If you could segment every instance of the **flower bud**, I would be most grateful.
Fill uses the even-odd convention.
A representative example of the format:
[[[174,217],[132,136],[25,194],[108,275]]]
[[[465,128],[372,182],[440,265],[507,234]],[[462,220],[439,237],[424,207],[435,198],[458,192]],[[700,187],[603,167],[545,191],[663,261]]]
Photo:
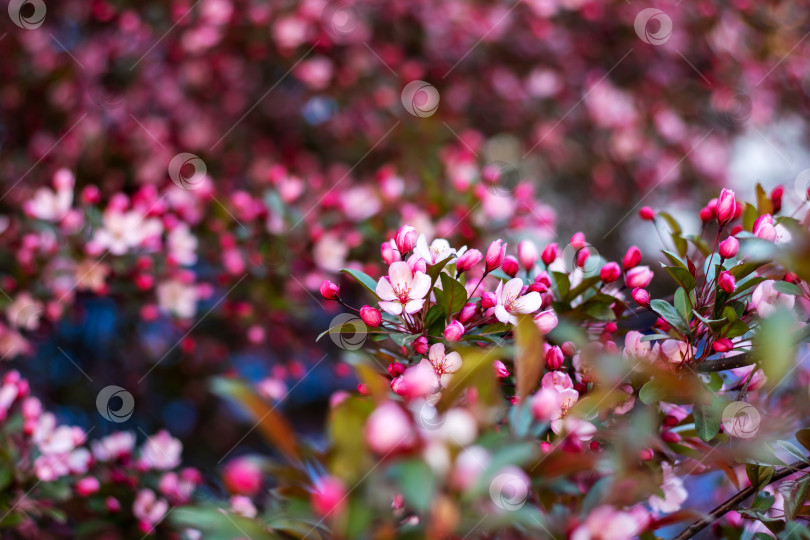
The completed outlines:
[[[325,299],[329,300],[333,300],[337,298],[339,290],[339,286],[332,282],[328,280],[324,280],[320,287],[320,292]]]
[[[395,248],[390,241],[386,241],[381,244],[381,256],[383,260],[386,264],[390,266],[393,262],[397,262],[401,260],[401,257],[399,253]]]
[[[477,249],[469,249],[456,261],[456,270],[460,272],[468,271],[480,262],[483,258],[483,254]]]
[[[487,309],[494,307],[497,303],[497,299],[496,295],[492,292],[486,292],[482,294],[481,304],[482,308]]]
[[[621,275],[621,270],[618,264],[614,262],[610,262],[605,264],[600,271],[600,278],[605,284],[612,283],[618,280]]]
[[[507,378],[510,374],[504,363],[500,360],[496,360],[493,364],[496,376],[500,378]]]
[[[461,339],[464,334],[465,330],[463,324],[457,320],[454,320],[449,323],[445,329],[444,334],[445,339],[451,342],[455,342]]]
[[[530,405],[533,415],[539,420],[544,421],[548,421],[558,413],[559,409],[557,394],[553,389],[547,388],[542,388],[532,397]]]
[[[778,213],[782,207],[782,201],[784,193],[784,187],[780,185],[775,187],[771,193],[770,197],[774,213]]]
[[[729,236],[728,238],[719,244],[719,252],[721,256],[725,259],[732,258],[736,256],[739,250],[739,241],[733,236]]]
[[[557,370],[561,368],[564,361],[564,357],[562,352],[559,346],[553,346],[546,349],[545,353],[546,365],[549,370]]]
[[[699,211],[699,216],[702,222],[707,222],[713,219],[714,215],[715,215],[714,210],[708,207],[705,207]]]
[[[631,246],[627,251],[623,259],[622,264],[624,270],[629,270],[635,267],[640,263],[642,256],[641,252],[639,248],[635,246]]]
[[[734,191],[727,189],[723,189],[717,200],[715,211],[718,221],[721,225],[727,223],[733,219],[736,209],[736,200]]]
[[[90,495],[96,492],[100,489],[100,484],[98,479],[94,477],[85,477],[78,481],[76,485],[76,491],[79,496],[85,497]]]
[[[226,489],[233,494],[249,496],[255,495],[261,487],[263,479],[262,471],[259,464],[256,460],[244,457],[240,457],[229,462],[225,467],[223,473],[223,478]]]
[[[500,267],[504,260],[507,245],[499,239],[492,242],[487,249],[486,258],[486,272],[488,273]]]
[[[534,316],[534,321],[541,334],[545,335],[552,331],[558,324],[558,319],[556,313],[551,309],[541,312]]]
[[[679,434],[670,430],[666,430],[661,433],[661,438],[664,442],[671,443],[676,443],[680,442],[681,438]]]
[[[387,366],[387,370],[390,376],[395,378],[400,376],[404,373],[405,369],[404,365],[396,361],[391,363]]]
[[[727,338],[720,338],[713,343],[713,349],[715,352],[722,353],[728,352],[734,348],[733,342]]]
[[[728,271],[724,271],[719,274],[718,283],[720,289],[729,294],[733,293],[736,287],[736,279]]]
[[[770,241],[774,241],[776,237],[776,231],[773,222],[773,217],[769,214],[764,214],[755,221],[753,228],[753,232],[756,237]]]
[[[639,453],[639,459],[643,461],[648,461],[652,460],[654,456],[654,451],[650,448],[643,448]]]
[[[311,504],[315,513],[321,516],[327,516],[334,513],[340,514],[345,507],[346,497],[346,489],[343,483],[340,479],[330,476],[326,476],[318,479],[315,484],[314,489],[311,495]]]
[[[417,354],[425,354],[429,351],[428,341],[425,336],[421,336],[413,342],[413,346],[414,350]]]
[[[643,307],[649,307],[650,303],[650,297],[649,292],[642,288],[636,288],[632,291],[631,295],[635,302],[639,305]]]
[[[514,257],[510,255],[505,257],[502,265],[502,269],[504,273],[511,277],[515,277],[519,271],[519,267],[518,260]]]
[[[418,236],[414,227],[409,225],[403,225],[396,234],[395,241],[397,249],[401,255],[405,255],[413,249],[417,241]]]
[[[458,320],[462,323],[467,323],[474,315],[477,310],[477,304],[471,303],[467,303],[458,314]]]
[[[547,266],[553,263],[556,259],[558,255],[558,243],[551,243],[545,247],[543,251],[541,256],[543,263]]]
[[[372,327],[378,327],[381,323],[382,319],[380,311],[370,306],[366,305],[361,308],[360,312],[360,316],[363,321],[367,326]]]
[[[649,221],[653,221],[655,218],[655,213],[653,209],[647,206],[644,206],[639,211],[639,215],[642,220]]]
[[[650,283],[653,277],[653,273],[648,266],[637,266],[637,267],[630,269],[625,276],[625,282],[628,287],[633,288],[646,288]]]
[[[534,243],[529,240],[523,240],[518,245],[518,257],[520,264],[527,272],[532,270],[539,256],[537,248]]]

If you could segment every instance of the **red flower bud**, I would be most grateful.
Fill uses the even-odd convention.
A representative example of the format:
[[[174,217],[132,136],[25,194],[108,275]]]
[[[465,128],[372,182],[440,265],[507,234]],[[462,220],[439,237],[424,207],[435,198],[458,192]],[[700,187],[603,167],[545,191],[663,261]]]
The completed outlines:
[[[708,207],[703,207],[705,208],[701,209],[699,215],[702,222],[707,222],[713,219],[714,215],[715,215],[713,210],[712,209]]]
[[[522,267],[527,271],[531,271],[536,263],[538,256],[538,250],[534,243],[528,240],[523,240],[518,245],[518,258]]]
[[[605,284],[612,283],[618,280],[621,275],[621,270],[618,264],[614,262],[610,262],[605,264],[600,271],[600,278]]]
[[[661,438],[664,442],[671,443],[678,443],[681,439],[679,434],[668,430],[661,432]]]
[[[429,349],[427,338],[425,336],[421,336],[413,342],[413,346],[414,350],[417,354],[426,354]]]
[[[467,323],[474,315],[477,309],[477,304],[471,303],[467,303],[458,314],[458,320],[463,323]]]
[[[381,323],[382,319],[380,311],[370,306],[366,305],[361,308],[360,313],[361,318],[365,324],[371,327],[378,327]]]
[[[445,329],[444,334],[445,339],[451,342],[455,342],[461,339],[464,334],[465,330],[463,324],[457,320],[454,320],[449,323]]]
[[[507,275],[511,277],[515,277],[519,270],[519,266],[518,261],[515,257],[511,256],[506,256],[502,264],[502,269]]]
[[[405,372],[405,366],[398,362],[391,362],[387,367],[388,372],[391,377],[395,378],[401,375]]]
[[[739,241],[733,236],[731,236],[719,244],[719,253],[723,258],[728,259],[736,256],[739,250]]]
[[[500,267],[504,260],[507,245],[499,239],[492,242],[487,249],[486,258],[486,272],[490,272]]]
[[[639,305],[643,307],[649,307],[650,303],[650,297],[649,292],[642,288],[637,288],[632,291],[631,295],[635,302]]]
[[[770,196],[774,214],[777,213],[782,209],[782,201],[784,193],[784,187],[780,185],[773,189]]]
[[[720,353],[724,353],[732,350],[734,346],[732,341],[727,338],[721,338],[713,343],[713,351]]]
[[[737,205],[734,191],[727,189],[723,189],[717,200],[715,210],[718,221],[721,225],[733,220]]]
[[[338,295],[339,290],[339,286],[332,282],[324,279],[320,287],[320,292],[325,299],[332,300],[336,299]]]
[[[395,241],[397,248],[401,255],[404,255],[412,250],[416,243],[418,236],[414,227],[407,225],[403,225],[396,234]]]
[[[724,271],[719,274],[718,283],[720,289],[729,294],[733,293],[736,287],[736,279],[728,271]]]
[[[634,268],[640,263],[642,256],[641,252],[639,248],[635,246],[631,246],[627,251],[624,257],[622,262],[624,270],[628,270]]]
[[[546,364],[547,368],[551,370],[557,370],[561,368],[564,361],[564,357],[562,352],[559,346],[555,346],[551,347],[548,347],[545,352]]]
[[[487,309],[494,307],[497,303],[496,295],[492,292],[486,292],[482,294],[481,304],[482,308]]]
[[[544,264],[548,266],[553,263],[556,259],[558,255],[558,247],[557,243],[551,243],[545,247],[542,253],[541,258]]]
[[[459,272],[463,272],[469,270],[479,263],[483,258],[483,254],[479,250],[473,249],[469,249],[456,261],[456,267]]]
[[[647,206],[644,206],[639,211],[639,215],[642,220],[649,221],[653,221],[655,218],[655,213],[653,209]]]

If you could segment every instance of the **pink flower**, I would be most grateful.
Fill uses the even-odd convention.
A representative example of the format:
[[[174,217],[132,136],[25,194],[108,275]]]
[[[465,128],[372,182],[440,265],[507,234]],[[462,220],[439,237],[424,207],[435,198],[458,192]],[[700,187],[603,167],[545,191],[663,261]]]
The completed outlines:
[[[751,298],[750,308],[756,309],[759,316],[764,318],[769,316],[780,308],[792,309],[795,302],[794,296],[779,292],[775,287],[776,282],[772,280],[768,280],[762,282],[755,288]]]
[[[756,237],[772,242],[776,240],[777,232],[774,226],[772,214],[765,214],[756,219],[753,228],[753,232]]]
[[[507,378],[510,374],[504,363],[500,360],[496,360],[493,364],[496,376],[500,378]]]
[[[380,307],[385,311],[393,315],[399,315],[403,313],[411,314],[421,310],[431,286],[431,280],[429,276],[421,272],[412,273],[410,266],[405,262],[395,262],[389,268],[389,277],[381,277],[375,290],[380,300]]]
[[[79,496],[85,497],[90,495],[96,492],[100,489],[100,484],[97,478],[93,477],[86,477],[79,480],[76,485],[76,491]]]
[[[558,243],[552,243],[547,245],[544,249],[542,253],[541,258],[543,262],[547,267],[555,261],[558,255]]]
[[[534,243],[529,240],[523,240],[518,245],[518,258],[522,267],[528,272],[532,270],[539,256],[537,248]]]
[[[502,265],[502,269],[504,273],[511,277],[516,276],[519,269],[519,264],[517,259],[510,255],[504,258]]]
[[[634,288],[631,294],[632,297],[637,304],[643,307],[649,307],[650,303],[650,293],[643,288]]]
[[[447,341],[454,342],[459,341],[464,334],[465,330],[464,325],[457,320],[452,320],[446,327],[444,332],[444,336]]]
[[[495,293],[496,297],[495,314],[497,319],[504,324],[508,323],[517,324],[517,318],[515,314],[527,314],[538,310],[542,304],[542,298],[540,294],[536,292],[530,292],[522,297],[523,282],[520,278],[515,278],[506,283],[500,282]]]
[[[320,286],[320,292],[323,297],[328,300],[333,300],[337,298],[339,291],[339,286],[336,284],[328,280],[324,280]]]
[[[310,499],[312,507],[316,514],[323,516],[327,516],[334,513],[340,514],[346,506],[345,502],[347,495],[346,487],[340,479],[332,476],[325,476],[317,479]]]
[[[534,321],[541,334],[546,335],[558,326],[558,319],[556,314],[552,308],[547,310],[543,311],[534,316]]]
[[[606,283],[612,283],[618,280],[621,275],[621,270],[618,264],[614,262],[609,262],[602,267],[600,271],[600,278],[602,282]]]
[[[234,494],[251,496],[256,494],[260,490],[263,480],[262,468],[257,460],[247,457],[239,457],[228,462],[223,471],[223,480],[226,488],[229,492]]]
[[[462,323],[467,323],[475,314],[478,308],[477,304],[473,303],[467,303],[458,314],[458,320]]]
[[[724,224],[732,220],[734,217],[736,209],[736,203],[734,190],[724,189],[721,192],[716,204],[715,211],[719,223]]]
[[[571,536],[571,540],[629,540],[636,536],[640,531],[637,521],[632,514],[618,510],[611,506],[603,505],[590,511],[584,523],[575,529]]]
[[[133,513],[137,519],[151,527],[160,522],[168,510],[169,506],[165,499],[158,499],[155,493],[150,489],[143,489],[139,491],[133,505]]]
[[[408,225],[403,225],[396,234],[395,241],[397,249],[403,256],[412,250],[416,244],[418,236],[415,227]]]
[[[627,251],[623,259],[622,264],[624,270],[629,270],[635,267],[640,263],[642,256],[641,252],[639,248],[635,246],[631,246]]]
[[[428,265],[432,265],[461,254],[457,253],[455,249],[451,248],[449,242],[445,239],[440,238],[434,239],[432,243],[428,246],[426,239],[424,235],[419,235],[413,253],[423,259]],[[463,253],[464,249],[458,250]]]
[[[562,367],[564,360],[563,354],[559,346],[550,346],[544,342],[546,367],[550,370],[557,370]]]
[[[360,309],[360,314],[361,318],[365,324],[371,327],[377,327],[381,324],[382,320],[380,311],[370,306],[366,305]]]
[[[229,511],[234,514],[251,519],[255,518],[258,512],[255,506],[250,498],[245,496],[238,495],[230,497],[230,502]]]
[[[505,254],[507,245],[499,239],[492,242],[487,249],[486,258],[486,272],[489,273],[501,266],[505,257]]]
[[[478,264],[483,258],[483,254],[479,250],[473,249],[469,249],[457,259],[456,266],[457,270],[460,272],[468,271]]]
[[[649,342],[642,342],[643,335],[637,331],[629,331],[625,337],[625,343],[623,355],[626,359],[640,359],[651,362],[657,360],[659,356],[659,346],[657,343],[653,345]]]
[[[662,514],[666,514],[674,512],[680,509],[682,504],[686,501],[688,494],[681,479],[673,473],[672,468],[668,462],[662,462],[663,476],[663,483],[660,487],[664,494],[664,499],[658,495],[652,495],[648,501],[653,511]]]
[[[722,257],[726,259],[732,258],[736,256],[739,250],[739,241],[733,236],[729,236],[728,238],[719,244],[719,252]]]
[[[655,211],[651,208],[646,206],[639,209],[639,215],[642,220],[649,221],[653,221],[655,218]]]
[[[430,363],[439,379],[440,383],[443,387],[447,386],[451,377],[462,365],[462,358],[458,352],[452,352],[445,354],[445,348],[443,344],[438,343],[430,346],[429,357]]]
[[[625,284],[629,287],[634,289],[637,288],[646,288],[650,283],[653,277],[653,273],[648,266],[638,266],[628,271],[625,277]]]
[[[168,470],[177,467],[180,463],[180,457],[182,450],[182,444],[179,440],[174,438],[165,430],[161,430],[156,434],[150,437],[141,448],[140,463],[149,469]]]
[[[135,445],[136,439],[135,435],[130,432],[117,432],[103,438],[92,442],[92,446],[93,454],[98,461],[106,462],[116,460],[131,455]]]
[[[728,294],[732,294],[736,288],[736,278],[727,271],[722,271],[718,278],[718,285],[720,289]]]
[[[451,474],[451,483],[458,490],[463,491],[471,488],[485,471],[491,462],[491,457],[488,451],[482,447],[478,446],[469,446],[460,452],[456,458],[453,470]]]
[[[694,357],[694,348],[684,341],[671,339],[663,342],[660,347],[662,355],[673,364],[679,364]]]
[[[428,352],[428,342],[426,336],[421,336],[415,340],[413,344],[414,351],[419,354],[424,354]]]
[[[368,418],[364,431],[365,440],[371,449],[378,454],[385,455],[397,450],[408,448],[416,443],[416,434],[409,417],[396,403],[389,401],[379,406]]]

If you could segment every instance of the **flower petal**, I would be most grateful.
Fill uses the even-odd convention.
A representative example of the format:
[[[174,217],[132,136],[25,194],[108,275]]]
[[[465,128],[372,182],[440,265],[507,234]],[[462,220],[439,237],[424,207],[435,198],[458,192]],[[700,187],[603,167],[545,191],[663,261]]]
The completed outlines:
[[[505,324],[509,322],[510,316],[502,304],[495,305],[495,316],[500,322]]]
[[[386,277],[382,277],[378,282],[375,292],[380,299],[388,301],[392,301],[397,299],[391,284]]]
[[[411,269],[407,262],[399,261],[391,264],[389,271],[389,276],[392,287],[397,288],[397,287],[406,288],[410,287],[413,276]]]
[[[417,271],[411,282],[411,287],[409,295],[410,299],[420,299],[425,297],[429,292],[431,284],[431,278],[427,274]]]
[[[516,300],[513,304],[513,312],[524,314],[531,313],[538,310],[542,305],[542,298],[539,292],[532,291]]]
[[[447,373],[453,373],[457,371],[461,367],[462,363],[462,358],[458,352],[451,352],[444,356],[444,371]]]
[[[400,302],[394,302],[382,301],[379,302],[380,308],[390,314],[395,315],[401,315],[403,306]]]
[[[408,302],[405,306],[404,311],[409,314],[415,313],[421,310],[424,304],[425,300],[423,298],[418,300],[412,300]]]
[[[444,359],[445,355],[445,349],[444,344],[440,343],[436,343],[430,347],[429,352],[429,358],[432,363],[436,365]]]

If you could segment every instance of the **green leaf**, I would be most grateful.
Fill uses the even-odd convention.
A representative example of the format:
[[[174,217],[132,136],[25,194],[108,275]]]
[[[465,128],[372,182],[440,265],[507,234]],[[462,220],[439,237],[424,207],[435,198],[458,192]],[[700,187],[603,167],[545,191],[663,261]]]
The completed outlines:
[[[670,251],[666,250],[661,250],[664,254],[670,261],[674,265],[688,271],[688,267],[686,263],[682,260],[680,256]]]
[[[448,319],[452,314],[461,310],[467,302],[467,295],[465,287],[459,282],[447,274],[440,274],[442,286],[442,299],[440,303]],[[437,299],[438,302],[438,294]]]
[[[752,504],[752,509],[757,511],[764,512],[770,509],[773,505],[775,501],[775,496],[769,492],[763,491],[759,491],[756,495]]]
[[[687,269],[676,266],[664,266],[662,265],[667,272],[671,275],[678,285],[684,288],[687,292],[693,290],[696,285],[696,280]]]
[[[433,265],[426,269],[426,273],[431,279],[431,284],[435,284],[441,272],[452,258],[450,255],[449,257]]]
[[[785,529],[777,537],[781,540],[810,540],[810,530],[804,525],[796,521],[791,521],[785,524]]]
[[[754,206],[749,203],[747,203],[742,216],[743,226],[744,230],[751,232],[754,224],[759,215],[755,206]]]
[[[680,314],[672,305],[665,301],[660,299],[653,299],[650,303],[652,309],[657,313],[673,327],[680,331],[682,334],[687,335],[690,333],[689,328],[686,322]]]
[[[411,334],[401,333],[395,332],[390,334],[390,338],[400,347],[405,346],[411,343],[420,336],[417,334]]]
[[[784,500],[784,508],[785,516],[790,520],[796,519],[797,516],[807,498],[810,485],[810,476],[806,476],[793,482],[789,485],[787,490],[783,490]],[[786,487],[784,483],[782,487]]]
[[[659,212],[658,215],[665,219],[669,225],[672,233],[680,235],[683,232],[678,222],[669,213],[663,212]]]
[[[341,270],[343,272],[353,277],[358,281],[377,298],[376,289],[377,281],[376,281],[365,273],[359,270],[351,269],[346,268]]]
[[[651,379],[640,388],[639,393],[639,398],[643,404],[649,405],[657,403],[666,397],[667,391],[665,383],[657,379]]]
[[[751,484],[756,488],[767,486],[770,482],[776,468],[770,465],[766,466],[755,464],[746,464],[746,473]]]
[[[778,446],[795,458],[801,461],[808,462],[807,456],[801,450],[793,444],[788,441],[780,440],[775,442],[777,446]]]
[[[796,285],[792,283],[784,281],[775,281],[773,288],[777,291],[783,294],[795,296],[802,296],[803,294],[800,288]]]
[[[676,308],[684,321],[689,320],[691,313],[691,308],[689,303],[687,300],[687,296],[686,291],[682,288],[678,288],[674,295],[674,304]]]
[[[616,316],[610,306],[602,302],[588,301],[577,309],[598,320],[607,321],[615,320]]]
[[[398,489],[402,494],[408,506],[419,512],[423,512],[429,509],[436,493],[437,485],[437,478],[430,467],[422,460],[413,459],[397,463],[390,468],[389,472],[394,479]]]
[[[720,415],[716,405],[712,404],[696,403],[693,408],[693,415],[695,422],[695,428],[699,437],[705,442],[709,442],[719,433],[721,422]]]
[[[723,336],[732,339],[744,335],[750,331],[749,326],[742,320],[739,319],[729,324],[727,328],[722,331]]]
[[[570,281],[568,275],[560,272],[555,272],[551,272],[552,279],[557,291],[560,301],[565,301],[568,296],[570,289]]]
[[[709,319],[702,316],[696,311],[693,310],[693,315],[699,320],[711,328],[714,329],[721,327],[729,322],[727,318],[717,319]]]
[[[569,301],[576,298],[589,289],[602,281],[598,275],[584,278],[577,286],[568,293],[567,298]]]
[[[756,187],[757,208],[759,215],[769,214],[773,214],[773,205],[771,200],[767,193],[762,186],[758,183]]]

